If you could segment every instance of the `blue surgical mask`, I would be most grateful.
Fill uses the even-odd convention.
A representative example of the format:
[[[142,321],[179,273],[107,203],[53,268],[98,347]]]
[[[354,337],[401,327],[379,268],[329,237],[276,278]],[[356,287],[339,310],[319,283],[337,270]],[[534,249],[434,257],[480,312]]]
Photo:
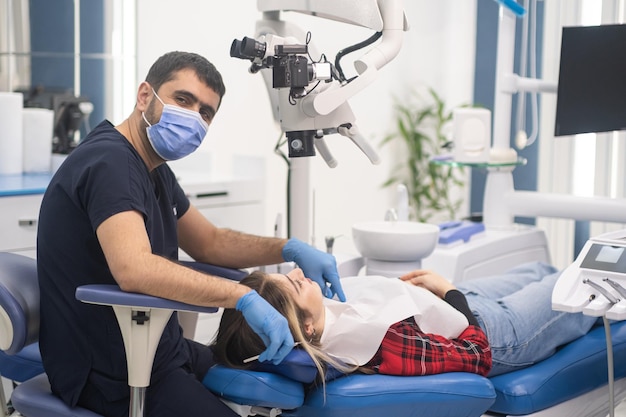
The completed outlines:
[[[153,148],[158,155],[165,160],[176,160],[184,157],[195,151],[201,144],[208,130],[208,125],[197,112],[173,105],[165,104],[153,89],[156,98],[163,104],[163,110],[159,122],[153,125],[149,123],[143,112],[142,117],[148,125],[146,129],[148,138]]]

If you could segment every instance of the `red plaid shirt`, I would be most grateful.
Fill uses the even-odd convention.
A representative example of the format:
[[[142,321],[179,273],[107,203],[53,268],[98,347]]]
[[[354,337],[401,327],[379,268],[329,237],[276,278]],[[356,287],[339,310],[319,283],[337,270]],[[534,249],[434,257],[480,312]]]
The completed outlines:
[[[486,376],[490,370],[492,365],[491,350],[486,336],[480,327],[470,324],[456,339],[448,339],[439,335],[422,333],[412,317],[390,326],[375,356],[364,366],[382,374],[408,376],[437,374],[447,372],[469,372]]]

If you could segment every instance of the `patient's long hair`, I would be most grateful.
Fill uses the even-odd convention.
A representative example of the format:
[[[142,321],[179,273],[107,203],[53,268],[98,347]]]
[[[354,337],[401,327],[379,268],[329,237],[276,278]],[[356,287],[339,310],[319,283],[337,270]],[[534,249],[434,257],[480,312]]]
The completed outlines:
[[[255,271],[239,282],[253,289],[286,318],[295,342],[300,342],[300,346],[309,354],[318,370],[321,381],[324,381],[327,367],[329,365],[345,373],[354,372],[358,367],[343,364],[335,360],[321,350],[319,340],[307,338],[303,325],[305,314],[297,305],[289,295],[283,284],[277,280],[267,279],[266,273]],[[244,364],[243,360],[261,353],[267,348],[261,339],[248,325],[241,312],[234,309],[225,309],[223,313],[213,348],[217,360],[227,366],[242,369],[250,369],[255,363]]]

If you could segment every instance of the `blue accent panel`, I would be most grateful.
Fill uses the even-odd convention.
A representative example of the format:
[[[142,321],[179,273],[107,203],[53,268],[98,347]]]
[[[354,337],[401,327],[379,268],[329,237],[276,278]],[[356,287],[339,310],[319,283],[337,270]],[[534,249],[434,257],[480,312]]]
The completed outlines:
[[[104,89],[105,71],[107,59],[101,58],[81,58],[81,95],[88,97],[90,101],[94,104],[94,110],[90,117],[90,126],[93,127],[105,118],[105,93]],[[105,44],[104,0],[81,1],[81,54],[101,54],[106,53]],[[86,135],[83,133],[82,138]]]
[[[574,256],[574,260],[581,251],[583,247],[590,237],[590,221],[575,221]]]
[[[31,50],[33,55],[31,60],[32,72],[31,85],[48,89],[74,92],[74,0],[30,0]],[[81,58],[81,95],[87,97],[94,105],[94,110],[90,117],[90,126],[94,125],[105,118],[104,110],[105,96],[104,85],[106,61],[102,56],[89,56],[89,54],[105,54],[104,0],[81,1],[80,30],[81,55],[86,56]]]
[[[499,6],[494,1],[477,1],[476,49],[474,85],[474,104],[482,106],[493,111],[493,107],[495,92],[496,55],[497,45],[498,14]],[[470,212],[475,213],[481,213],[483,209],[484,191],[486,179],[486,171],[482,169],[471,169],[471,178]]]
[[[474,86],[474,103],[485,107],[491,110],[493,117],[497,55],[497,48],[499,4],[491,1],[479,1],[477,5],[476,63]],[[538,154],[538,145],[536,141],[532,146],[519,152],[520,156],[527,158],[527,164],[516,168],[513,173],[515,188],[519,190],[528,190],[533,191],[537,189]],[[479,214],[483,209],[484,190],[486,179],[486,170],[478,169],[473,169],[471,175],[470,212]],[[537,16],[538,21],[537,30],[537,42],[538,48],[537,67],[538,71],[541,67],[541,48],[543,35],[542,24],[544,13],[543,3],[538,1]],[[517,111],[517,95],[513,95],[510,138],[513,148],[515,135],[517,128],[515,124],[515,115]],[[525,123],[529,136],[532,125],[532,117],[530,103],[530,97],[526,97],[527,110]],[[520,50],[522,26],[523,20],[517,20],[516,52]],[[534,219],[522,218],[517,218],[516,222],[534,224]],[[516,53],[514,68],[519,74],[519,53]],[[539,78],[542,73],[538,72]]]
[[[44,52],[73,53],[74,4],[74,0],[30,0],[31,47],[32,52]]]
[[[48,0],[31,0],[30,5],[31,49],[33,56],[31,64],[32,68],[32,86],[72,88],[74,79],[73,60],[72,55],[74,51],[74,7],[73,0],[59,0],[52,2]],[[52,52],[59,56],[51,56]]]

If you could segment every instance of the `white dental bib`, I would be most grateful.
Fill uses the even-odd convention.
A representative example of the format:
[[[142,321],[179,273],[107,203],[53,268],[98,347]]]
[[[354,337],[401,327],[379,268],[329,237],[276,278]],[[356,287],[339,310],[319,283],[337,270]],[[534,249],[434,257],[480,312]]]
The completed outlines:
[[[456,338],[469,324],[466,317],[452,306],[427,290],[404,282],[398,279],[375,276],[342,277],[341,282],[347,298],[347,302],[326,299],[324,303],[326,312],[324,329],[321,339],[322,348],[325,352],[346,363],[362,365],[368,362],[377,351],[390,325],[413,316],[422,332],[436,334],[449,338]]]

